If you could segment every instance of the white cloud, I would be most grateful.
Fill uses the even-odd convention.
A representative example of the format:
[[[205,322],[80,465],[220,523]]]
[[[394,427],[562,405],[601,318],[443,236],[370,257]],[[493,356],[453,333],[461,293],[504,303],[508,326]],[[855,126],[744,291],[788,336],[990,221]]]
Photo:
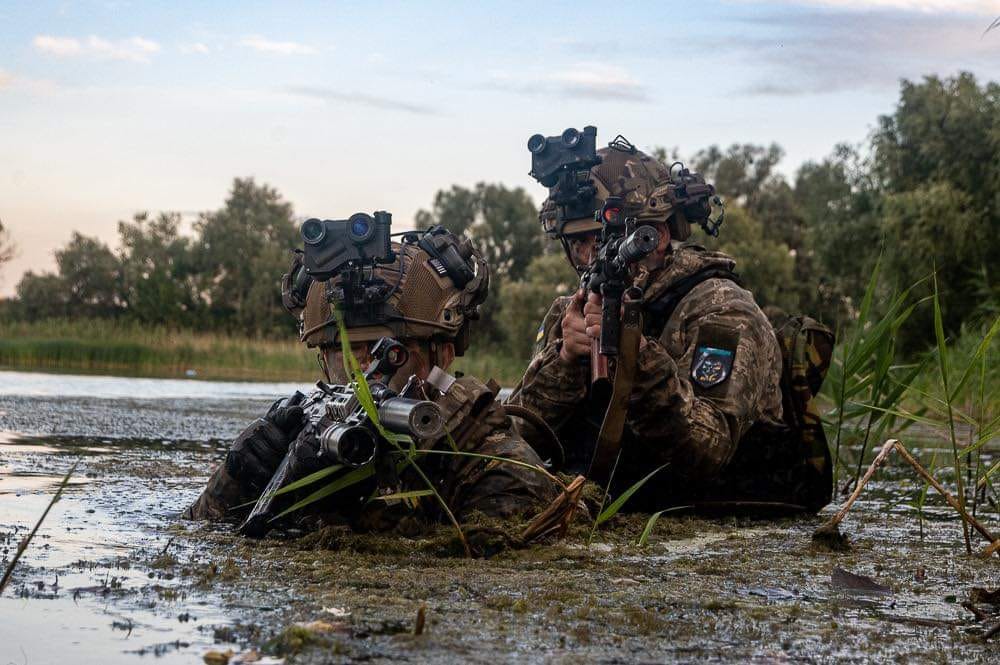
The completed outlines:
[[[630,99],[637,100],[645,100],[648,96],[643,84],[622,68],[598,63],[582,63],[572,68],[551,74],[551,80],[562,85],[566,91],[581,97]]]
[[[0,71],[0,90],[6,87],[12,83],[14,79],[14,77],[1,68]]]
[[[273,41],[257,35],[253,35],[245,38],[240,41],[241,45],[248,47],[261,52],[272,53],[283,55],[305,55],[318,53],[316,48],[295,42],[287,41]]]
[[[157,42],[137,36],[117,41],[111,41],[92,34],[84,40],[74,38],[45,35],[37,35],[32,42],[35,48],[42,52],[62,57],[77,56],[85,56],[105,59],[120,60],[144,63],[149,62],[151,55],[160,51],[161,47]]]
[[[210,49],[206,44],[198,42],[198,43],[183,44],[179,46],[180,52],[184,54],[206,54],[210,53]]]
[[[62,56],[76,55],[82,52],[82,46],[78,39],[57,37],[46,35],[39,35],[34,38],[33,43],[37,50],[55,55]]]
[[[820,6],[835,8],[869,10],[887,9],[933,13],[944,12],[959,12],[992,15],[1000,14],[1000,0],[784,0],[789,4]]]

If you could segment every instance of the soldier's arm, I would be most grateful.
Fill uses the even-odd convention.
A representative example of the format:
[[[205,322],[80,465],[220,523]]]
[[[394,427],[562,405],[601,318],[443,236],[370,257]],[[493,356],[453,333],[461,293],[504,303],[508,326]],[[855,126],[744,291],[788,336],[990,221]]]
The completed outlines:
[[[780,393],[777,388],[780,369],[780,353],[770,325],[748,292],[725,280],[708,280],[686,296],[671,319],[681,323],[666,333],[675,337],[665,342],[684,349],[683,355],[675,359],[660,340],[649,338],[640,352],[636,378],[627,416],[627,424],[642,443],[664,462],[670,461],[675,471],[694,479],[711,477],[722,469],[732,456],[743,433],[763,414],[780,412]]]

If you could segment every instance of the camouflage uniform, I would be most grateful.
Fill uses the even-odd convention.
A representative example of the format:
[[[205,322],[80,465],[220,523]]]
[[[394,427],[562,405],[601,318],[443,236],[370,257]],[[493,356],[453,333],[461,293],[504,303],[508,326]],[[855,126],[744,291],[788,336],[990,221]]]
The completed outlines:
[[[463,352],[467,333],[466,323],[487,293],[488,269],[480,262],[475,279],[460,290],[437,270],[424,269],[429,256],[421,251],[401,251],[396,263],[376,270],[380,276],[397,284],[390,303],[402,313],[394,328],[374,327],[350,329],[352,341],[374,340],[384,335],[396,335],[401,341],[426,339],[455,340],[458,353]],[[297,460],[295,477],[301,477],[329,464],[318,457],[314,436],[301,435],[273,416],[277,402],[268,415],[254,422],[236,440],[225,462],[216,469],[202,494],[184,515],[192,519],[243,518],[250,508],[235,513],[232,508],[256,500],[292,445]],[[549,443],[542,432],[534,439],[535,449],[515,429],[503,406],[496,399],[500,387],[492,381],[485,383],[467,375],[456,379],[438,370],[422,386],[427,399],[434,401],[441,409],[448,435],[435,441],[417,443],[420,447],[449,451],[454,450],[505,458],[532,465],[543,465],[536,449],[549,449]],[[457,518],[463,520],[476,512],[492,517],[507,517],[540,509],[556,498],[559,488],[548,476],[518,465],[495,460],[449,455],[426,455],[419,460],[420,468],[428,475]],[[284,304],[301,321],[304,342],[319,349],[328,382],[339,379],[327,365],[325,351],[340,349],[336,326],[322,324],[332,318],[325,283],[313,282],[302,299],[290,292],[290,277],[300,265],[297,258],[284,281]],[[381,511],[364,507],[364,499],[375,489],[373,480],[337,493],[316,507],[319,511],[336,513],[356,524],[387,526]],[[403,471],[400,481],[403,490],[426,489],[424,482],[412,471]],[[253,439],[256,468],[270,469],[270,473],[251,473],[242,461],[246,456],[245,443]],[[421,511],[432,518],[440,517],[433,497],[421,497]]]
[[[604,162],[590,171],[597,190],[595,210],[608,195],[623,197],[627,215],[641,222],[667,225],[674,241],[661,268],[638,279],[644,282],[644,345],[640,350],[612,492],[619,492],[661,465],[668,465],[629,502],[632,508],[658,509],[684,500],[785,502],[815,508],[802,495],[811,478],[803,478],[801,445],[782,420],[782,354],[772,326],[751,295],[734,280],[735,261],[725,254],[675,242],[690,237],[690,225],[680,209],[672,208],[672,182],[665,166],[637,150],[599,150]],[[570,363],[560,356],[563,314],[573,298],[563,296],[554,302],[540,327],[534,357],[509,401],[541,413],[562,439],[571,471],[585,472],[591,461],[606,407],[589,392],[589,366],[584,359]],[[551,197],[539,214],[545,231],[566,243],[566,237],[601,228],[593,219],[558,220]],[[697,282],[663,321],[654,315],[655,305],[689,279]],[[717,353],[730,365],[718,383],[700,375],[705,354]],[[695,275],[719,275],[697,281]]]

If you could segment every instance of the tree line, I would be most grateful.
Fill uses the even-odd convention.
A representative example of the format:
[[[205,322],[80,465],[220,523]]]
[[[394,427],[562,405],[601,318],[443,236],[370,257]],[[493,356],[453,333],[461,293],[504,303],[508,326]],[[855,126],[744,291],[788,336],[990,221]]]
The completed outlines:
[[[1000,84],[979,84],[971,73],[902,83],[896,110],[879,118],[867,141],[860,145],[837,145],[826,159],[803,164],[790,179],[776,171],[784,153],[779,145],[710,146],[683,160],[714,183],[726,202],[726,221],[718,240],[695,231],[691,240],[735,255],[739,274],[763,305],[810,314],[836,327],[856,313],[857,301],[878,261],[885,291],[915,286],[915,296],[930,292],[933,271],[946,309],[944,327],[952,334],[1000,309],[996,259],[1000,254]],[[115,251],[100,240],[75,233],[68,244],[56,252],[57,272],[24,274],[6,315],[33,319],[56,316],[117,317],[148,323],[266,336],[289,335],[295,326],[281,308],[278,281],[299,238],[292,207],[276,190],[248,179],[236,179],[222,209],[201,214],[190,234],[181,234],[179,214],[140,215],[118,225],[119,247]],[[495,285],[478,332],[489,345],[526,360],[540,321],[555,294],[571,292],[577,281],[557,242],[546,240],[537,222],[537,208],[526,190],[481,182],[473,187],[454,186],[436,193],[429,208],[415,214],[417,228],[437,224],[470,235],[491,262]],[[927,345],[931,311],[922,307],[897,342],[914,352]],[[677,159],[676,151],[659,148],[656,155],[667,162]],[[4,237],[0,227],[0,263],[4,254]]]

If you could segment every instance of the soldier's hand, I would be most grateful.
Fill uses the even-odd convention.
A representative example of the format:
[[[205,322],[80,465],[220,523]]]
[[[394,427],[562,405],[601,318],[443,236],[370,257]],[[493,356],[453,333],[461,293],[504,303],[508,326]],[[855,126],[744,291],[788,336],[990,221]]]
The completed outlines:
[[[583,308],[585,297],[583,291],[578,291],[564,313],[561,325],[563,338],[563,343],[560,352],[560,357],[567,362],[573,362],[578,357],[590,355],[591,339],[587,334]]]
[[[259,492],[265,487],[286,454],[290,443],[296,438],[302,428],[303,422],[303,410],[300,404],[306,396],[297,392],[288,398],[276,401],[270,408],[265,416],[256,420],[238,435],[226,456],[225,465],[229,474],[247,488]]]
[[[601,295],[591,292],[588,296],[587,300],[583,308],[586,329],[586,334],[593,339],[599,339],[601,334],[602,312],[602,306],[603,300]]]
[[[591,292],[588,296],[587,300],[583,308],[586,335],[593,339],[600,339],[602,324],[602,313],[603,299],[601,295]],[[646,336],[640,336],[640,350],[644,349],[647,344]]]

